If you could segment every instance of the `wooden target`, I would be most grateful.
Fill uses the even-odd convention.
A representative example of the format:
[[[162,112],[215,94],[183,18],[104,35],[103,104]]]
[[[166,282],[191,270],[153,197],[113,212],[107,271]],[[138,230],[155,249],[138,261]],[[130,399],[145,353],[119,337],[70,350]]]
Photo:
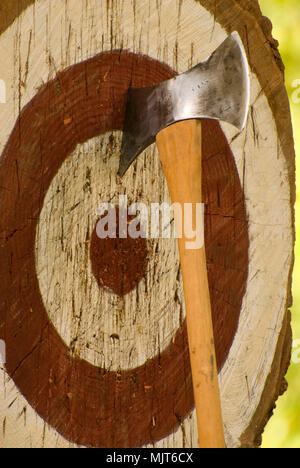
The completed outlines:
[[[153,85],[184,71],[208,56],[235,29],[244,40],[251,67],[251,108],[246,129],[240,133],[228,125],[207,120],[203,122],[205,225],[209,278],[227,447],[255,446],[283,383],[290,350],[289,306],[293,239],[294,160],[288,105],[279,59],[270,34],[269,22],[263,20],[255,1],[166,0],[157,4],[149,0],[117,0],[105,2],[93,0],[18,1],[19,9],[7,8],[0,13],[1,76],[6,85],[6,102],[0,105],[0,214],[0,338],[6,343],[6,364],[1,371],[0,402],[3,446],[66,447],[75,445],[94,447],[195,447],[197,439],[179,256],[175,239],[101,240],[95,235],[98,205],[104,202],[118,203],[119,195],[126,195],[129,203],[140,202],[147,204],[169,202],[168,192],[155,144],[145,151],[121,181],[117,174],[127,91],[129,86],[140,87]]]

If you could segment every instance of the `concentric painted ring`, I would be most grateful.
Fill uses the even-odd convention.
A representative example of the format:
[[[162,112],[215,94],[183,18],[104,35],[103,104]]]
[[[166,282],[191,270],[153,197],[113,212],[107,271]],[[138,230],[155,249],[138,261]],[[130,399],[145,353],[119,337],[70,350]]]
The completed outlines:
[[[126,96],[128,86],[149,86],[175,75],[166,65],[146,57],[119,51],[102,54],[67,69],[46,85],[22,111],[1,157],[0,168],[1,253],[0,278],[0,338],[5,339],[7,347],[7,371],[23,395],[42,418],[67,439],[81,445],[97,447],[136,447],[162,439],[172,432],[194,407],[186,331],[185,325],[178,332],[169,348],[138,369],[117,373],[98,368],[72,355],[49,320],[39,289],[35,268],[35,231],[48,187],[63,161],[74,149],[77,144],[108,131],[122,129]],[[248,232],[243,192],[229,146],[219,125],[212,121],[204,121],[204,190],[206,205],[206,238],[209,275],[219,367],[225,362],[236,331],[248,273]]]

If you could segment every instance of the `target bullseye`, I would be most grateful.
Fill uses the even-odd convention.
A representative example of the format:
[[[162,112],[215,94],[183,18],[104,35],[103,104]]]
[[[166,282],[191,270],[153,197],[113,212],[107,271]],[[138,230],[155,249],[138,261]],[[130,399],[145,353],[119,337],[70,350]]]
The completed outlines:
[[[128,225],[133,221],[133,217],[128,214],[127,210],[123,209],[126,220],[126,230],[125,235],[120,237],[120,225],[119,221],[120,215],[120,208],[113,206],[111,210],[114,216],[112,221],[114,232],[112,238],[107,234],[106,238],[99,237],[97,228],[100,221],[106,222],[103,217],[98,220],[92,234],[91,242],[90,255],[93,273],[100,287],[106,288],[121,297],[126,295],[137,287],[140,280],[146,276],[148,250],[146,238],[141,237],[137,238],[133,238],[128,235]]]

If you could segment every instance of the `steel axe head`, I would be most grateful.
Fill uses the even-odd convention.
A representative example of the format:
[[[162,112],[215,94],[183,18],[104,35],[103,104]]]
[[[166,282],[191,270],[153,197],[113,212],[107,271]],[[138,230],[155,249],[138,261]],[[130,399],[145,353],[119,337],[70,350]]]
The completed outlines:
[[[234,32],[222,43],[208,59],[182,74],[153,87],[135,89],[129,88],[123,133],[119,173],[122,177],[138,155],[150,145],[155,142],[156,136],[162,129],[176,122],[184,120],[208,118],[227,122],[242,130],[246,123],[250,98],[250,80],[248,62],[244,47],[238,33]]]

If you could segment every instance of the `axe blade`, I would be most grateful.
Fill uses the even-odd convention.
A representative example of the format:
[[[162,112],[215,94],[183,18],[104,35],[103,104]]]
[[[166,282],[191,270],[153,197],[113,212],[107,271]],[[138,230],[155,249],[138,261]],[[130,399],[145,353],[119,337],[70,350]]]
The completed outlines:
[[[246,123],[250,99],[250,83],[249,68],[246,53],[242,42],[237,32],[234,32],[222,43],[208,59],[182,74],[153,87],[133,89],[129,89],[124,123],[119,175],[123,176],[139,154],[155,141],[157,134],[164,128],[176,122],[184,120],[208,118],[227,122],[242,130]]]

